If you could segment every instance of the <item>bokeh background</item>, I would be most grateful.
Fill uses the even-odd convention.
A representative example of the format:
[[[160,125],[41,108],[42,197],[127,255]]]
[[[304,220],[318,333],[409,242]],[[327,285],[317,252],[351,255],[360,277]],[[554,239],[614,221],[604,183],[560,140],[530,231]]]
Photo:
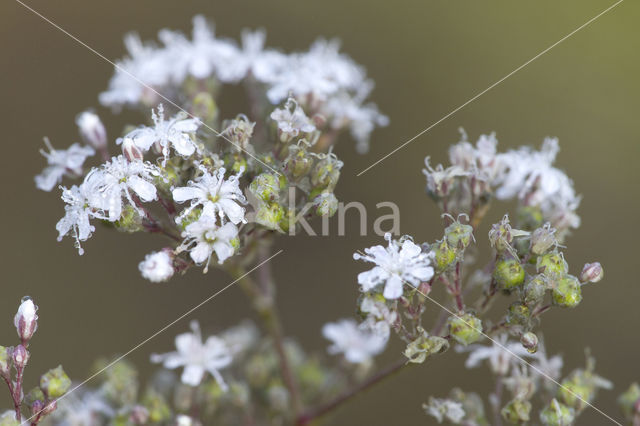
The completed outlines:
[[[355,174],[613,3],[599,0],[535,1],[386,1],[328,0],[320,2],[236,0],[186,2],[151,0],[95,2],[30,0],[31,6],[111,59],[123,56],[122,34],[135,29],[150,40],[162,26],[190,32],[192,15],[202,13],[215,21],[217,34],[238,38],[242,27],[267,29],[269,46],[303,50],[318,36],[341,38],[344,50],[365,67],[377,85],[372,98],[391,119],[391,126],[374,133],[370,154],[359,156],[346,136],[337,148],[345,164],[337,193],[343,201],[360,201],[369,207],[368,230],[372,229],[378,201],[393,201],[401,207],[401,230],[421,241],[438,239],[442,232],[437,210],[424,195],[423,160],[425,154],[443,162],[448,145],[458,140],[458,126],[464,126],[471,137],[495,130],[503,148],[526,144],[539,145],[545,136],[559,136],[562,150],[556,164],[567,171],[584,197],[580,211],[584,225],[568,241],[567,258],[575,274],[586,261],[601,260],[606,272],[604,282],[584,288],[584,302],[574,311],[556,309],[546,315],[543,323],[548,351],[565,355],[565,373],[584,363],[583,348],[589,345],[598,360],[598,371],[624,390],[632,380],[639,380],[638,241],[639,174],[638,114],[640,110],[639,2],[628,0],[361,177]],[[83,379],[98,356],[122,353],[231,281],[220,273],[201,274],[197,269],[166,284],[152,285],[138,275],[137,264],[146,253],[162,244],[156,238],[125,235],[98,229],[79,258],[69,239],[57,244],[54,226],[64,210],[58,196],[37,191],[32,181],[45,162],[38,153],[46,134],[58,148],[78,140],[73,117],[86,107],[97,107],[97,94],[105,88],[113,67],[12,0],[0,3],[0,116],[3,160],[0,168],[2,296],[0,300],[0,344],[16,344],[12,318],[21,295],[30,294],[40,307],[40,327],[33,344],[27,384],[33,384],[40,373],[61,362],[75,379]],[[323,322],[353,314],[357,292],[356,274],[364,268],[350,258],[354,250],[379,242],[377,236],[360,237],[357,226],[350,227],[345,237],[287,238],[280,242],[285,252],[274,260],[286,332],[300,340],[307,350],[323,351],[327,343],[319,336]],[[485,393],[493,386],[484,370],[464,371],[461,357],[452,352],[408,373],[401,373],[342,408],[332,419],[333,424],[432,424],[419,407],[430,395],[443,396],[455,385]],[[223,328],[252,313],[241,291],[231,288],[192,315],[213,330]],[[147,375],[151,372],[148,354],[172,349],[174,335],[187,329],[186,319],[129,356]],[[119,116],[98,107],[113,140],[126,122],[142,122],[137,114]],[[617,392],[603,392],[595,404],[616,418],[621,418],[615,403]],[[224,97],[223,113],[228,117],[242,111],[243,103],[234,96]],[[607,420],[588,409],[578,424],[607,424]],[[397,358],[402,348],[396,341],[380,359],[380,365]],[[494,204],[492,219],[514,206]],[[487,246],[485,228],[478,235],[478,244]]]

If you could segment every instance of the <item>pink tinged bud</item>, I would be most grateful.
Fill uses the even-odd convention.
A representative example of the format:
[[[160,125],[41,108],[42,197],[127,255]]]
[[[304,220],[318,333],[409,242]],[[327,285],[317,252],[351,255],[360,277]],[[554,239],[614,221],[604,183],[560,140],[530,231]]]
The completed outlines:
[[[39,400],[37,400],[33,402],[31,406],[32,415],[36,416],[45,408],[45,404],[41,401]]]
[[[106,148],[107,144],[107,136],[105,128],[98,115],[91,111],[85,111],[76,116],[76,122],[81,136],[85,143],[99,150]]]
[[[18,335],[23,342],[30,340],[37,328],[37,321],[38,317],[36,313],[38,307],[33,303],[32,299],[27,296],[22,299],[22,301],[14,318],[14,324],[17,330]]]
[[[15,365],[16,369],[20,370],[24,368],[27,364],[29,357],[29,353],[24,345],[21,344],[14,348],[12,353],[14,365]]]
[[[138,161],[143,161],[143,154],[141,150],[136,146],[131,138],[124,138],[122,145],[122,150],[124,155],[129,162]]]
[[[595,262],[593,263],[587,263],[584,267],[580,276],[581,282],[590,282],[594,283],[600,281],[603,277],[603,268],[599,262]]]

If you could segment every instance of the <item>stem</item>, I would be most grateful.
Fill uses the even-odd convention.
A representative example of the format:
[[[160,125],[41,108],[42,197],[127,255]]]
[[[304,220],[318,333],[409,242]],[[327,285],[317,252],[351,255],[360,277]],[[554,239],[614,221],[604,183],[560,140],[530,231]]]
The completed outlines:
[[[503,384],[502,376],[498,376],[496,379],[496,384],[495,388],[494,393],[495,398],[493,406],[494,418],[494,426],[502,426],[502,419],[500,411],[501,401],[502,400]]]
[[[274,295],[275,291],[270,266],[268,262],[259,268],[259,283],[255,282],[247,276],[243,277],[239,282],[241,287],[253,303],[254,308],[257,312],[262,320],[266,329],[273,341],[277,354],[281,373],[283,381],[291,397],[291,404],[294,417],[298,415],[302,410],[302,403],[295,376],[291,367],[286,351],[284,341],[284,335],[280,319],[275,306]],[[246,273],[243,268],[234,268],[231,274],[239,277]],[[259,259],[262,260],[267,258],[265,250],[260,250]]]
[[[23,376],[24,368],[22,367],[16,367],[16,385],[13,394],[13,398],[17,421],[20,422],[22,417],[20,407],[21,407],[22,387]]]
[[[462,298],[461,283],[461,274],[460,270],[461,266],[461,262],[457,262],[455,272],[455,297],[457,306],[459,311],[464,311],[464,303]]]
[[[372,376],[368,379],[343,393],[332,400],[320,406],[305,413],[297,418],[296,425],[301,426],[309,424],[313,420],[323,416],[332,411],[363,391],[367,390],[388,377],[399,371],[404,367],[413,364],[407,364],[407,360],[404,357]]]

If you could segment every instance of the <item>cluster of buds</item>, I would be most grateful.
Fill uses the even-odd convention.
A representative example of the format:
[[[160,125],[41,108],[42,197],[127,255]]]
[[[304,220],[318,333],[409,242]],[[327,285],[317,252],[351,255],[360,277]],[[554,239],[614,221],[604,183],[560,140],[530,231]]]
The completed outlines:
[[[60,365],[41,376],[39,386],[25,394],[23,387],[24,374],[30,355],[28,347],[38,325],[37,307],[31,298],[25,296],[22,300],[14,319],[14,324],[21,343],[14,347],[8,347],[0,346],[0,375],[7,384],[14,406],[14,412],[1,420],[2,425],[20,425],[23,417],[23,406],[27,406],[30,413],[27,420],[32,425],[36,425],[46,416],[54,412],[57,406],[57,399],[63,396],[70,388],[72,383]]]

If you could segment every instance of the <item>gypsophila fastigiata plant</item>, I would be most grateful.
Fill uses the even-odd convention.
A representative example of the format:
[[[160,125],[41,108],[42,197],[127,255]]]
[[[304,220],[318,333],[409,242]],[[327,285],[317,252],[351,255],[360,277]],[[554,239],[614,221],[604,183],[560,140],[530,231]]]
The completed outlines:
[[[449,395],[427,396],[424,411],[439,422],[469,425],[530,424],[569,425],[592,404],[598,390],[612,385],[595,373],[595,360],[587,351],[585,368],[562,375],[562,357],[548,355],[541,335],[541,318],[550,308],[576,308],[582,299],[582,287],[602,279],[602,268],[598,262],[588,264],[578,273],[565,260],[566,237],[581,224],[576,211],[580,201],[567,174],[553,166],[558,149],[557,139],[546,139],[539,151],[528,147],[498,153],[495,135],[482,136],[474,146],[464,136],[450,151],[451,167],[432,166],[426,158],[427,193],[442,211],[443,225],[438,240],[418,245],[410,236],[385,235],[386,242],[353,254],[372,268],[358,275],[359,294],[355,317],[326,323],[321,332],[330,342],[327,355],[307,353],[294,339],[286,337],[275,306],[275,286],[269,263],[276,238],[309,228],[311,218],[333,216],[339,204],[334,192],[344,163],[332,151],[339,135],[348,129],[359,152],[366,152],[371,132],[388,121],[373,104],[364,103],[373,86],[362,68],[338,50],[338,43],[319,40],[307,51],[290,54],[264,48],[264,32],[243,32],[241,44],[217,37],[202,16],[195,17],[192,38],[166,29],[159,33],[160,44],[144,44],[135,34],[125,38],[129,56],[117,63],[116,72],[99,102],[117,111],[124,107],[140,111],[147,121],[142,125],[126,127],[110,144],[104,124],[95,112],[85,111],[75,118],[84,145],[76,143],[66,150],[55,149],[47,139],[47,167],[36,179],[36,187],[49,192],[64,180],[77,181],[60,187],[65,213],[56,226],[60,238],[72,237],[80,255],[92,235],[110,228],[124,233],[157,233],[166,241],[137,265],[143,278],[161,283],[192,268],[225,270],[243,289],[257,313],[261,328],[248,321],[214,334],[203,331],[197,322],[175,338],[175,350],[150,356],[151,363],[163,366],[146,384],[139,380],[136,368],[122,358],[99,360],[94,369],[100,384],[82,386],[67,395],[47,421],[63,425],[108,425],[311,424],[394,372],[430,361],[451,348],[468,354],[466,368],[487,365],[495,378],[495,389],[487,398],[456,388]],[[489,227],[489,245],[481,251],[474,238],[493,200],[517,200],[517,211]],[[219,94],[230,83],[244,86],[248,103],[246,114],[221,109]],[[401,359],[385,368],[376,369],[375,357],[384,351],[393,334],[405,344]],[[638,421],[640,390],[635,384],[619,400],[628,421]],[[428,309],[442,312],[434,324],[427,324],[423,315]],[[433,288],[444,287],[447,297],[438,301],[430,295]],[[478,268],[474,265],[482,253],[491,254],[489,264]],[[103,162],[88,168],[84,163],[98,152]],[[507,309],[492,309],[497,299],[509,300]]]
[[[31,354],[28,348],[32,338],[38,327],[38,308],[30,297],[24,297],[14,318],[14,322],[20,342],[17,346],[0,346],[0,375],[7,385],[14,409],[3,412],[0,416],[0,426],[14,426],[23,424],[38,425],[57,410],[57,400],[66,394],[71,385],[71,381],[61,366],[51,369],[40,377],[39,385],[28,391],[24,389],[23,384],[26,370]]]

